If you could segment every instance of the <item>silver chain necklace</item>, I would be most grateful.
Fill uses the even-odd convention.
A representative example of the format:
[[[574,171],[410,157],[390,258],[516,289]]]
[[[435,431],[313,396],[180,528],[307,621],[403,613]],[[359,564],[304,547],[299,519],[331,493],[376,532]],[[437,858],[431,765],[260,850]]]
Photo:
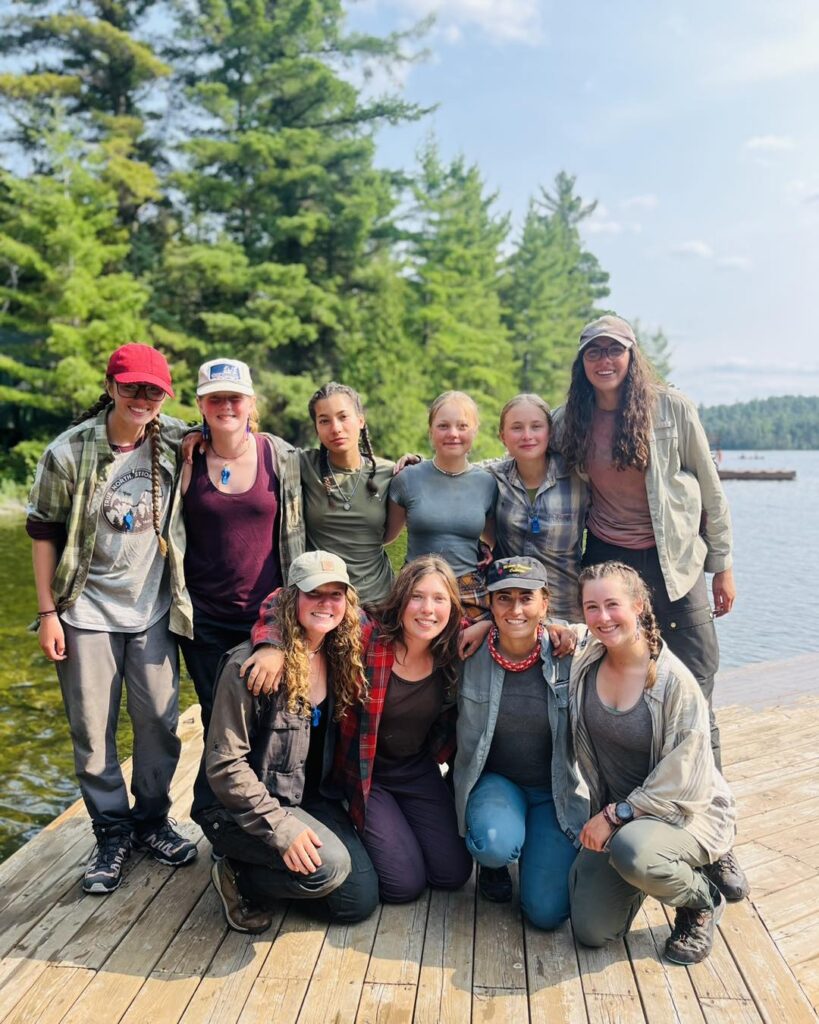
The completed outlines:
[[[343,490],[336,476],[331,463],[328,461],[328,465],[335,487],[342,499],[342,506],[345,511],[349,511],[353,500],[360,484],[363,475],[364,465],[362,460],[359,469],[358,476],[350,494],[348,497]]]

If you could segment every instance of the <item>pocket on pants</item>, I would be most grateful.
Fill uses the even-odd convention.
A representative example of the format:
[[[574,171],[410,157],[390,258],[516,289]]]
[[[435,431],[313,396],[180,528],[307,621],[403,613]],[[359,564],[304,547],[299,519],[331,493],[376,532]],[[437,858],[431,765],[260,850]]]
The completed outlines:
[[[713,612],[708,604],[697,608],[669,611],[668,620],[662,630],[663,637],[672,651],[686,666],[699,681],[715,675],[719,665],[719,652]]]

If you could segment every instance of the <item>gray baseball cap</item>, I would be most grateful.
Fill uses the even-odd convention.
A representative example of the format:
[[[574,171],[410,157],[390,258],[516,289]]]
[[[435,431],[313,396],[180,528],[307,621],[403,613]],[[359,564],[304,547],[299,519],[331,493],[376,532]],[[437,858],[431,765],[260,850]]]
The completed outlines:
[[[288,585],[298,587],[301,591],[308,593],[327,583],[342,583],[349,586],[350,582],[345,562],[335,554],[325,551],[317,550],[304,553],[297,557],[291,564],[288,575]]]

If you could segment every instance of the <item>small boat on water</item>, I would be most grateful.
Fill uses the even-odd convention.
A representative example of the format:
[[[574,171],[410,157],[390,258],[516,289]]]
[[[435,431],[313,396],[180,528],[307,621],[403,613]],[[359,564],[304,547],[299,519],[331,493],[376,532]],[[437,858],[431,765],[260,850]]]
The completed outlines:
[[[796,477],[796,470],[737,470],[718,468],[718,473],[720,480],[756,480],[779,481],[794,480]]]

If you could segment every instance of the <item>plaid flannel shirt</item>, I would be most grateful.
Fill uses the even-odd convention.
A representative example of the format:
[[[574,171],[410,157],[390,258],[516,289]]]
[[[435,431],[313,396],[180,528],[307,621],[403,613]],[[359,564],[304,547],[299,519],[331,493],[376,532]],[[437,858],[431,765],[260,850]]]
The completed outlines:
[[[96,416],[68,429],[48,445],[38,465],[27,508],[27,518],[41,522],[65,525],[66,538],[51,585],[56,607],[61,611],[76,601],[85,585],[94,549],[98,519],[103,499],[114,468],[114,459],[106,429],[107,407]],[[177,473],[177,452],[186,427],[181,421],[161,415],[161,433],[160,466],[168,477],[172,497],[165,533],[170,568],[171,604],[170,627],[173,632],[192,637],[192,608],[184,583],[183,567],[185,543],[178,487],[174,486]]]
[[[348,813],[356,828],[362,832],[372,781],[378,730],[385,703],[388,685],[394,662],[394,651],[391,643],[381,636],[378,623],[362,610],[361,616],[365,671],[368,690],[361,704],[347,709],[338,723],[339,733],[335,751],[333,780],[342,790],[348,802]],[[430,747],[438,763],[450,761],[455,755],[457,710],[455,704],[445,707],[430,731]],[[281,632],[276,619],[279,589],[270,594],[261,605],[259,619],[253,628],[251,636],[253,645],[266,644],[281,646]]]

